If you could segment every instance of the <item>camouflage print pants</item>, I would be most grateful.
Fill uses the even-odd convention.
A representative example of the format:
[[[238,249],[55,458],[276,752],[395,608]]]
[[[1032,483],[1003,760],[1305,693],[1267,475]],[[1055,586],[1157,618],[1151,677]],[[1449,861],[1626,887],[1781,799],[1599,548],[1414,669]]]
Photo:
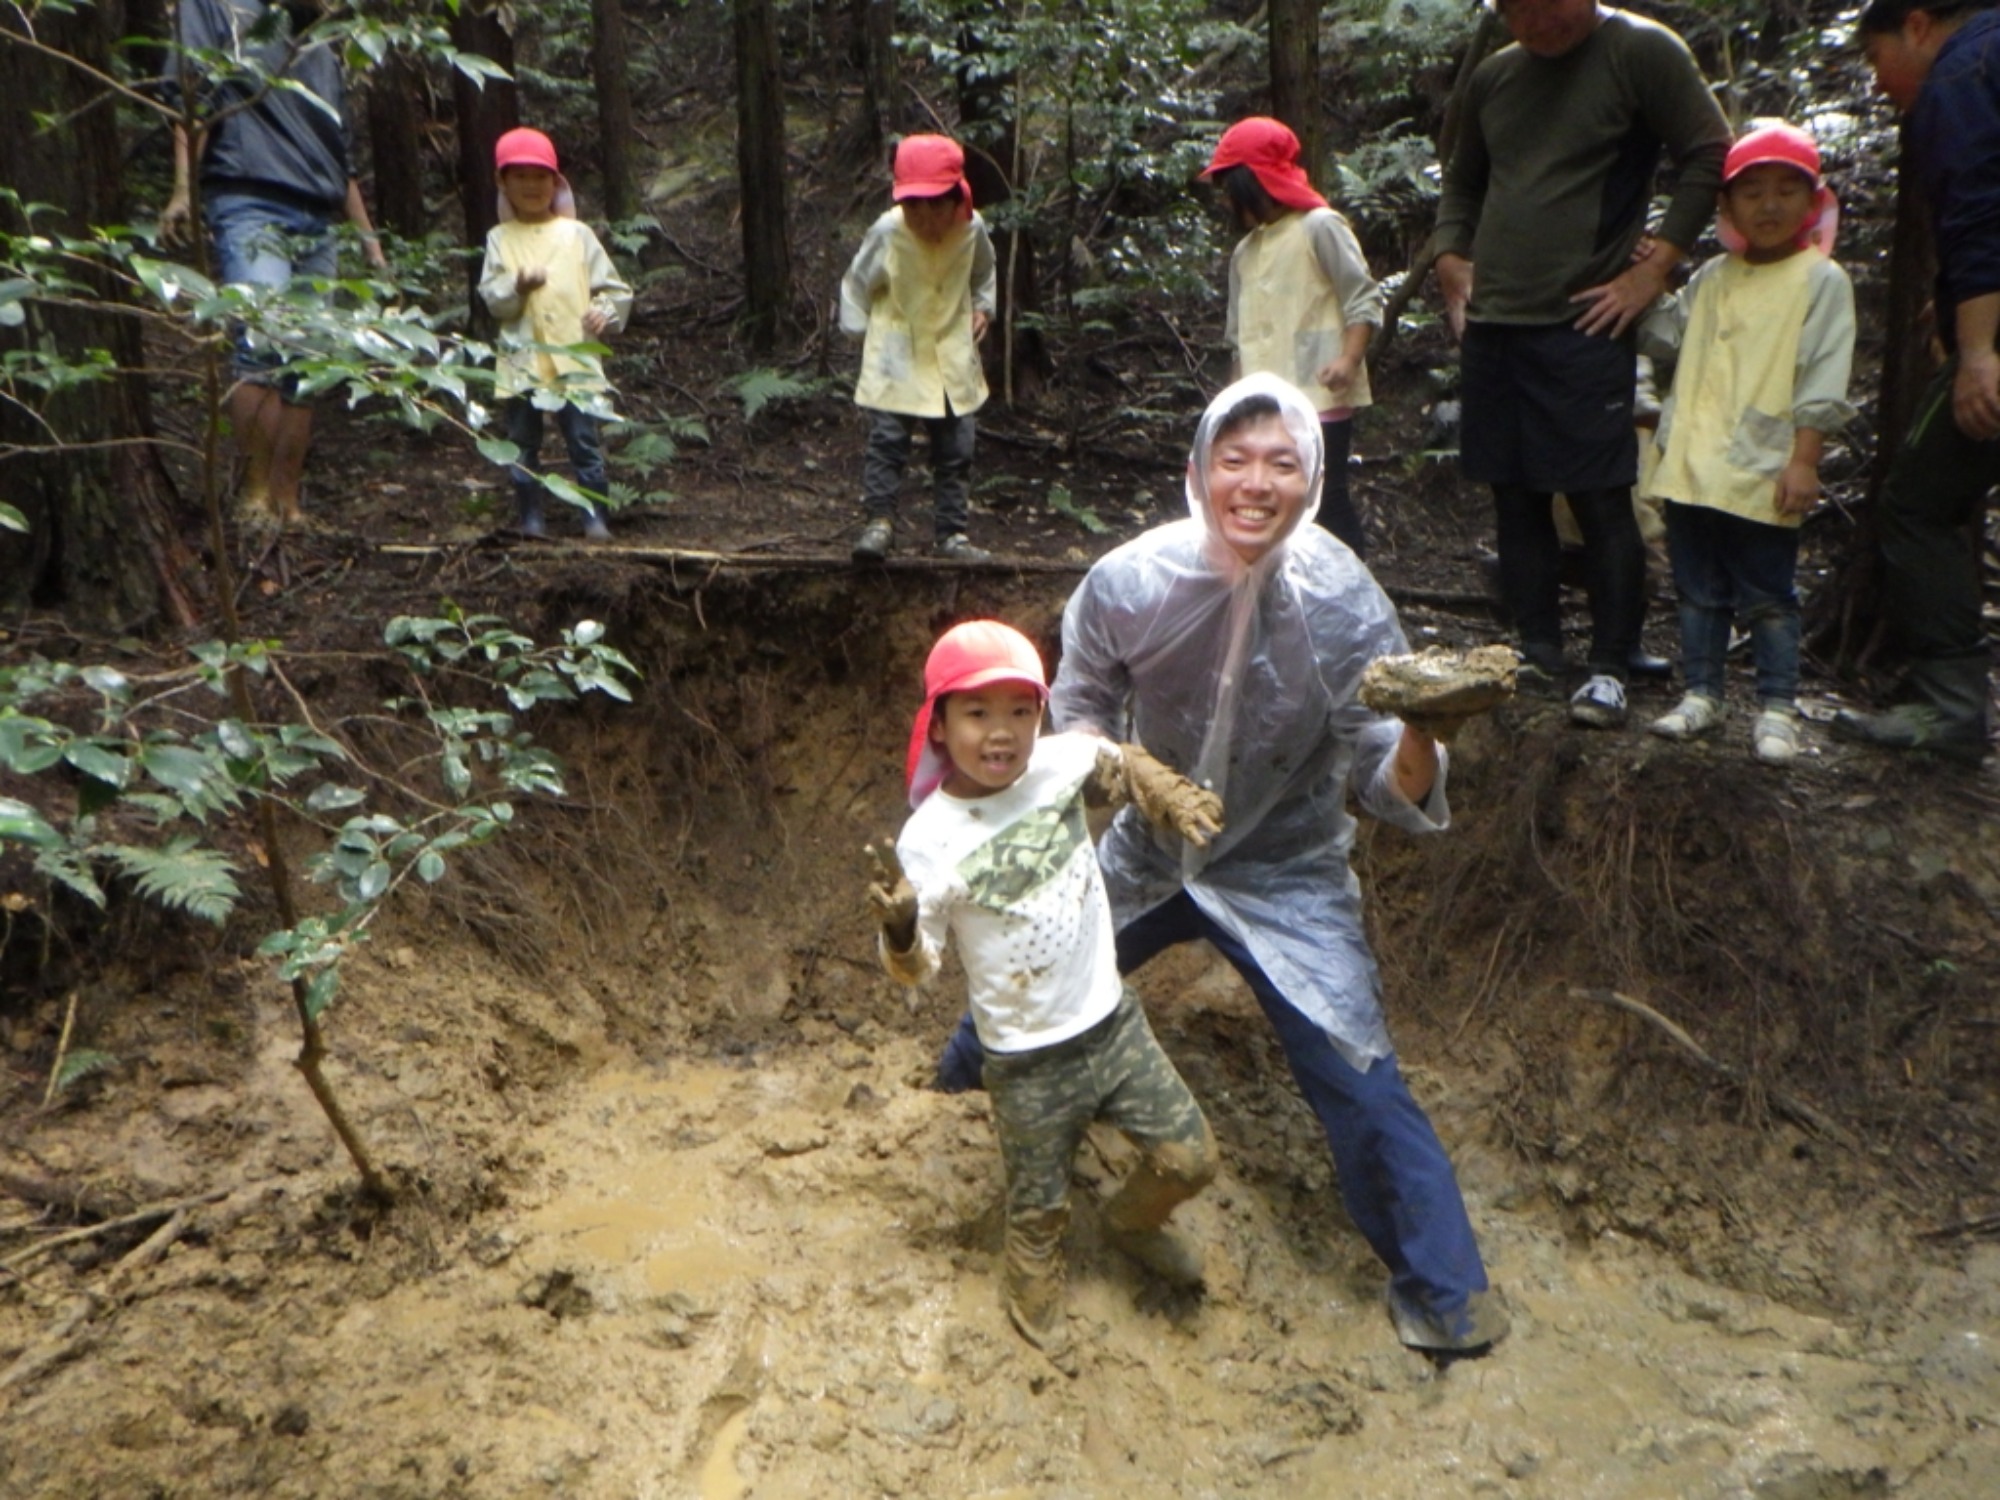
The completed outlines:
[[[1156,1229],[1178,1203],[1195,1194],[1213,1178],[1216,1168],[1214,1139],[1199,1105],[1154,1036],[1136,996],[1128,988],[1113,1013],[1086,1032],[1055,1045],[1014,1054],[987,1052],[982,1079],[989,1093],[1006,1172],[1010,1251],[1016,1225],[1031,1221],[1058,1233],[1066,1221],[1072,1163],[1088,1126],[1099,1119],[1121,1129],[1140,1148],[1143,1158],[1105,1210],[1114,1229]]]

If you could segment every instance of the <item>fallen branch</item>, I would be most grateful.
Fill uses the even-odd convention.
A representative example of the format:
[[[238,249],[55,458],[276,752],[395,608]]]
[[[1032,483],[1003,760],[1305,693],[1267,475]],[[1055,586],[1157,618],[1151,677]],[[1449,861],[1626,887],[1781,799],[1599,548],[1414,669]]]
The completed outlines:
[[[82,1351],[83,1341],[78,1334],[88,1323],[97,1306],[95,1295],[85,1294],[72,1300],[39,1344],[25,1352],[0,1377],[0,1394],[32,1380]]]
[[[724,552],[617,543],[607,544],[537,542],[530,548],[519,548],[510,554],[517,565],[539,557],[567,561],[582,558],[597,560],[615,559],[670,567],[682,563],[750,569],[786,569],[798,571],[870,573],[880,571],[954,574],[967,573],[1046,573],[1079,574],[1087,570],[1087,563],[1036,558],[997,556],[989,562],[968,562],[917,555],[895,556],[862,569],[846,555]],[[384,556],[449,557],[467,550],[463,544],[381,543],[375,550]]]
[[[1571,988],[1571,997],[1598,1001],[1644,1019],[1663,1032],[1688,1057],[1741,1088],[1752,1082],[1744,1070],[1710,1055],[1683,1028],[1643,1002],[1609,989]],[[1844,1127],[1814,1106],[1781,1089],[1769,1087],[1764,1090],[1776,1111],[1851,1150],[1859,1151],[1859,1143]]]
[[[0,1167],[0,1191],[20,1200],[46,1208],[55,1208],[72,1215],[87,1215],[99,1218],[111,1218],[121,1211],[123,1205],[114,1205],[79,1184],[41,1176],[17,1169]]]
[[[73,988],[68,996],[64,1021],[41,1106],[46,1110],[53,1101],[58,1086],[73,1030],[79,991]]]
[[[184,1231],[188,1221],[188,1209],[184,1207],[175,1210],[168,1220],[118,1261],[107,1276],[103,1288],[97,1289],[100,1296],[107,1296],[118,1288],[124,1279],[159,1262]]]
[[[36,1347],[26,1352],[0,1376],[0,1393],[25,1384],[82,1353],[87,1346],[85,1334],[92,1319],[104,1307],[123,1279],[158,1262],[178,1239],[187,1224],[187,1209],[175,1209],[166,1223],[120,1259],[98,1289],[89,1290],[73,1300]]]
[[[63,1246],[81,1242],[126,1228],[180,1215],[188,1209],[215,1202],[229,1196],[231,1189],[215,1189],[206,1193],[174,1202],[157,1205],[125,1215],[49,1237],[0,1262],[0,1269],[15,1270]]]
[[[1991,1213],[1917,1231],[1918,1237],[1924,1239],[1946,1239],[1960,1236],[1975,1237],[2000,1236],[2000,1213]]]

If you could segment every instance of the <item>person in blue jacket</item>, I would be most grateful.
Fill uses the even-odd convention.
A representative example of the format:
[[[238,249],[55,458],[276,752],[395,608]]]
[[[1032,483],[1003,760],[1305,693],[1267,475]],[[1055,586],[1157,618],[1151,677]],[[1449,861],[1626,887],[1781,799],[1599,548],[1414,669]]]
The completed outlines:
[[[1884,489],[1878,521],[1887,615],[1909,657],[1898,703],[1879,713],[1843,711],[1832,726],[1841,736],[1889,750],[1917,750],[1976,767],[1987,751],[1991,654],[1982,619],[1978,548],[1971,542],[1993,486],[2000,481],[2000,105],[2000,15],[1977,0],[1872,0],[1858,20],[1860,38],[1880,89],[1907,117],[1904,161],[1931,213],[1937,257],[1935,326],[1949,356],[1921,397]]]

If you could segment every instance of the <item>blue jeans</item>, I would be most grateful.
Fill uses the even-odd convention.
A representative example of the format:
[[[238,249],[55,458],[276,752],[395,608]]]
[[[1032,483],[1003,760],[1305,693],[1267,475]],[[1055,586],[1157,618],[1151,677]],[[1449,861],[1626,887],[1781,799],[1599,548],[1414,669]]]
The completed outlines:
[[[203,208],[213,244],[217,274],[221,283],[282,291],[295,277],[330,278],[336,273],[337,255],[333,212],[288,199],[233,189],[215,191],[204,198]],[[233,372],[238,380],[269,384],[284,358],[276,349],[253,346],[244,324],[231,329],[235,348]]]
[[[1720,700],[1724,697],[1725,659],[1733,619],[1741,622],[1751,637],[1759,703],[1789,707],[1796,700],[1800,673],[1801,611],[1795,583],[1799,528],[1763,523],[1708,507],[1669,502],[1666,508],[1668,542],[1679,604],[1683,674],[1689,690]]]
[[[544,435],[544,415],[552,416],[565,442],[577,485],[599,497],[607,492],[607,480],[598,419],[568,402],[550,414],[535,406],[529,395],[509,397],[504,407],[507,438],[521,451],[518,461],[508,467],[521,513],[540,513],[545,488],[536,477],[544,470],[539,457]],[[593,505],[592,512],[602,517],[603,506]]]
[[[1488,1289],[1486,1273],[1453,1169],[1426,1115],[1410,1094],[1393,1054],[1360,1071],[1343,1059],[1324,1032],[1283,997],[1244,947],[1206,916],[1184,891],[1119,930],[1116,941],[1119,970],[1127,975],[1170,946],[1204,937],[1231,963],[1249,986],[1278,1036],[1300,1092],[1320,1122],[1333,1156],[1343,1206],[1390,1274],[1391,1296],[1421,1309],[1447,1328],[1464,1313],[1470,1295]],[[938,1086],[950,1092],[978,1086],[980,1049],[968,1014],[948,1043],[939,1067]]]

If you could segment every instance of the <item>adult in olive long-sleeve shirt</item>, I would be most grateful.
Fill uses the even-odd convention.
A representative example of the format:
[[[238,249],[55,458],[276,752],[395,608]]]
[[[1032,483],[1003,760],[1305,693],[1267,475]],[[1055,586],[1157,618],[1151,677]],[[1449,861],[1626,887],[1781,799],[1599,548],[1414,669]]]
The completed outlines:
[[[1558,546],[1549,504],[1555,492],[1567,494],[1584,535],[1593,630],[1588,681],[1571,703],[1577,721],[1608,728],[1624,721],[1623,681],[1638,646],[1644,608],[1644,550],[1629,504],[1638,459],[1630,412],[1635,368],[1629,329],[1660,293],[1712,214],[1730,131],[1686,45],[1665,27],[1587,0],[1497,0],[1515,43],[1481,64],[1472,80],[1460,143],[1445,171],[1437,232],[1437,268],[1450,323],[1464,341],[1462,467],[1494,490],[1503,593],[1531,665],[1552,675],[1562,670]],[[1663,149],[1678,172],[1674,196],[1644,258],[1633,262]]]

